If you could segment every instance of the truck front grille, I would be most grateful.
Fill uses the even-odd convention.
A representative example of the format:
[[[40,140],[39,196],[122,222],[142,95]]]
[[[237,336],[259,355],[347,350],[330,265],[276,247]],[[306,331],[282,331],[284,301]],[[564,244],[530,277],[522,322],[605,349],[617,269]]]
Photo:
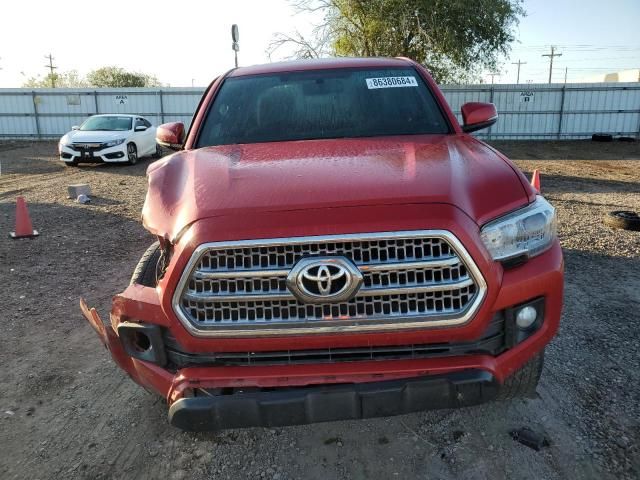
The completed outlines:
[[[193,334],[203,336],[225,335],[230,336],[338,331],[414,328],[465,323],[475,312],[485,294],[485,283],[477,268],[461,244],[451,233],[443,231],[412,231],[317,237],[304,237],[249,241],[208,243],[197,248],[182,277],[174,297],[174,307],[181,320]],[[351,300],[336,303],[302,303],[287,288],[286,278],[301,258],[343,256],[355,264],[363,278],[362,286]]]

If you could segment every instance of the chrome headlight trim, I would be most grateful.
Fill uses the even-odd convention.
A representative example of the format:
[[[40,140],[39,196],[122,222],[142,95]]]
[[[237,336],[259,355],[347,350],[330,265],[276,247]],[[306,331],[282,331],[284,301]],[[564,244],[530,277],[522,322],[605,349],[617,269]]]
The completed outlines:
[[[555,208],[539,194],[533,203],[489,222],[481,228],[481,238],[485,247],[495,261],[504,261],[524,255],[529,258],[541,254],[549,248],[557,237],[557,221]]]

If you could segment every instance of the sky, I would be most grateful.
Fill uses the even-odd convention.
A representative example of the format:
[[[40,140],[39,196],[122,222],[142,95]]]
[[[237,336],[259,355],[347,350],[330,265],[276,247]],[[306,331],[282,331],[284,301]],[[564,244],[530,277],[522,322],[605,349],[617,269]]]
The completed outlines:
[[[52,54],[59,71],[76,70],[83,75],[96,68],[109,64],[154,75],[163,83],[172,86],[205,86],[216,76],[233,67],[230,31],[232,23],[239,24],[240,36],[239,64],[246,65],[268,62],[267,47],[275,32],[291,33],[297,30],[308,35],[314,23],[322,20],[316,16],[296,13],[288,0],[236,0],[229,2],[214,0],[102,0],[20,0],[4,2],[2,12],[2,28],[0,32],[0,87],[19,87],[27,78],[47,74],[45,55]],[[510,63],[519,60],[527,63],[521,67],[520,82],[546,83],[548,77],[549,59],[540,55],[549,52],[550,45],[556,45],[561,56],[554,59],[554,81],[564,81],[565,67],[568,67],[568,81],[588,80],[601,73],[640,67],[640,38],[637,33],[640,22],[640,0],[524,0],[527,15],[515,30],[516,37],[510,58],[503,58],[499,76],[494,77],[495,83],[515,83],[516,67]],[[272,60],[279,60],[287,54],[274,54]],[[484,75],[485,81],[490,82],[492,77]]]

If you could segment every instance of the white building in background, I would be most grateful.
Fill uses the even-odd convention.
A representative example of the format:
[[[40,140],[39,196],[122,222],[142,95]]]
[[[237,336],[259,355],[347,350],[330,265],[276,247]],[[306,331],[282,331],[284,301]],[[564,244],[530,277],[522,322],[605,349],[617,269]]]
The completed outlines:
[[[640,82],[640,68],[638,69],[633,69],[625,70],[617,72],[593,75],[586,77],[580,81],[585,83],[608,82]]]

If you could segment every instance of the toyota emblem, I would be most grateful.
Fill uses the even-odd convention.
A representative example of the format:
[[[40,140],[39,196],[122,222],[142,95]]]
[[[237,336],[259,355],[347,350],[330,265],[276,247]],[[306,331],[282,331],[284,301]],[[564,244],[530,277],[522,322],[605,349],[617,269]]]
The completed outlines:
[[[290,291],[303,303],[334,303],[349,300],[358,290],[362,284],[363,278],[361,273],[354,264],[344,257],[311,257],[302,259],[296,264],[287,277],[287,285]]]

